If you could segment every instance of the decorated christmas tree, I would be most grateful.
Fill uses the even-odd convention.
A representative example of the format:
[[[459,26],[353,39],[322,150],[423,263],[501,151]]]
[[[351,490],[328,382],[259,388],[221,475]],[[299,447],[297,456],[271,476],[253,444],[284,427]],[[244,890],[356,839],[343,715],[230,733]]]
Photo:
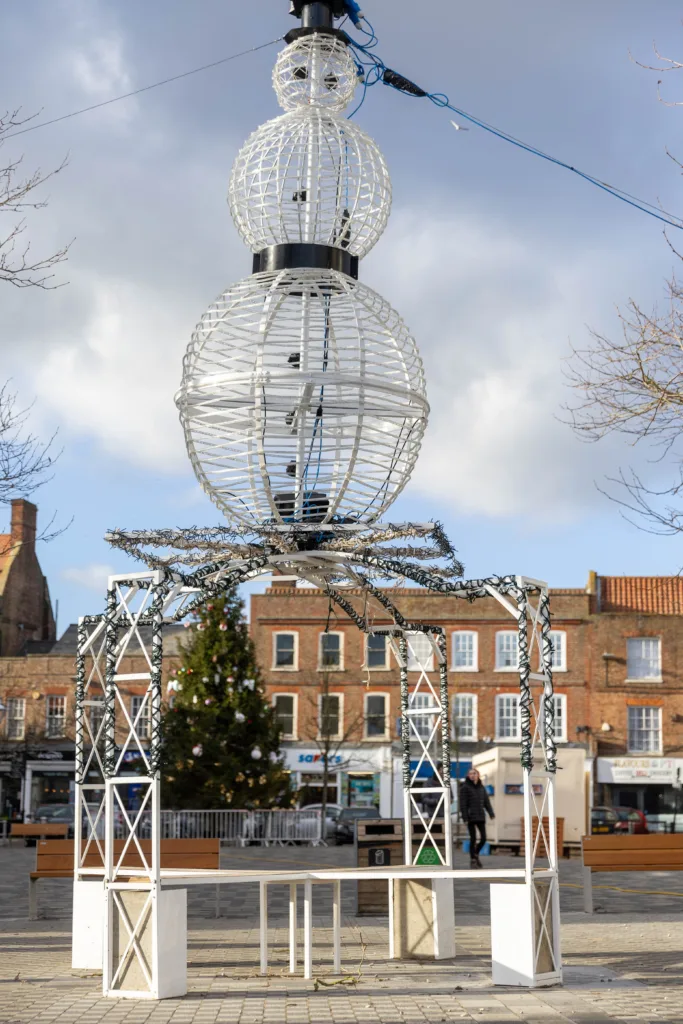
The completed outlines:
[[[247,809],[291,806],[292,798],[288,776],[281,759],[279,730],[271,708],[266,702],[241,601],[233,590],[202,607],[186,626],[189,634],[182,653],[182,665],[171,675],[165,712],[162,764],[162,799],[165,806],[180,809]]]

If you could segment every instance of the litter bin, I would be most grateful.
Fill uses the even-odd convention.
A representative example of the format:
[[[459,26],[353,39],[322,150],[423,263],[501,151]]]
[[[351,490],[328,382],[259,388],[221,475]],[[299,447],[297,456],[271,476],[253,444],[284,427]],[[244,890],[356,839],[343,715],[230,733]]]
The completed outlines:
[[[355,836],[356,862],[358,867],[384,867],[404,864],[403,843],[403,819],[361,819],[356,822]],[[366,915],[371,916],[388,914],[389,909],[387,884],[370,879],[357,881],[357,915],[361,916]]]

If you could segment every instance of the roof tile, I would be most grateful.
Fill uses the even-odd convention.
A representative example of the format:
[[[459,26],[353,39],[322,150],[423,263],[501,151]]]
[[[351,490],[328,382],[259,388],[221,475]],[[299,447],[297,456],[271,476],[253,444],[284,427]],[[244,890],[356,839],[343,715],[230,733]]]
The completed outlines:
[[[683,614],[683,578],[677,576],[667,577],[624,577],[598,576],[599,611],[603,612],[620,612],[637,611],[649,614],[670,615]]]

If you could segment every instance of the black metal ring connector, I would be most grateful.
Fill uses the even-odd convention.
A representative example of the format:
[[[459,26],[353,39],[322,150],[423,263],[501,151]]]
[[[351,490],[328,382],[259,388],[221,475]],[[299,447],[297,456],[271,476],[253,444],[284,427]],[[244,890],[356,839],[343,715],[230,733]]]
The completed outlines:
[[[338,247],[309,243],[283,243],[268,247],[253,255],[253,273],[259,273],[293,269],[308,268],[337,271],[357,280],[359,268],[359,258],[351,254],[346,250]]]

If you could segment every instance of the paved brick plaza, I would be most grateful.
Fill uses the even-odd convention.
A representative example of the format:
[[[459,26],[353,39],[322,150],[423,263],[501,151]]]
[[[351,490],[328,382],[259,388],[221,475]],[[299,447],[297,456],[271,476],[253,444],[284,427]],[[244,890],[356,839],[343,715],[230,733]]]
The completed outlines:
[[[151,1003],[102,999],[99,976],[70,970],[69,884],[62,881],[42,882],[41,912],[51,917],[27,922],[26,878],[35,857],[34,849],[0,848],[0,1020],[3,1024],[69,1022],[172,1022],[187,1024],[285,1022],[403,1024],[450,1021],[605,1021],[610,1020],[683,1021],[683,874],[599,876],[599,883],[640,890],[640,894],[596,890],[596,903],[604,909],[589,920],[580,912],[579,865],[576,861],[562,863],[563,946],[567,986],[538,993],[493,988],[490,983],[486,884],[456,886],[457,960],[440,964],[388,963],[386,922],[377,918],[354,918],[351,885],[344,895],[343,964],[350,973],[358,970],[363,942],[367,948],[359,985],[318,989],[287,974],[286,891],[274,890],[270,904],[273,932],[272,969],[268,979],[258,977],[257,894],[252,886],[224,891],[225,918],[213,920],[213,890],[190,893],[189,992],[185,999]],[[291,866],[349,864],[353,855],[351,848],[320,850],[286,848],[267,850],[225,850],[223,867],[262,863]],[[331,971],[330,898],[323,889],[315,894],[316,974],[324,979]],[[682,894],[676,897],[645,894],[652,889]],[[495,866],[508,863],[495,857]]]

